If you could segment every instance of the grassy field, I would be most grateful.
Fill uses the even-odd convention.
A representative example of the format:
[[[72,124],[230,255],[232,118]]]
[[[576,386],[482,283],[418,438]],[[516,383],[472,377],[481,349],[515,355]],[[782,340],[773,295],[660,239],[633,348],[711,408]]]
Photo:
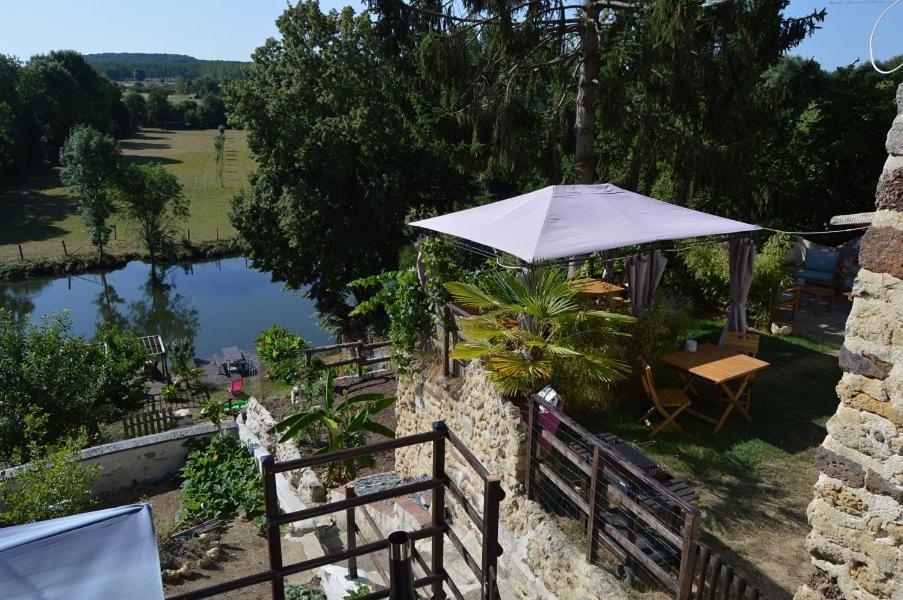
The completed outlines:
[[[178,177],[191,204],[191,217],[181,226],[183,237],[190,231],[191,240],[196,242],[231,236],[235,233],[228,219],[229,205],[234,194],[247,184],[247,176],[253,167],[244,131],[227,131],[225,177],[224,187],[219,187],[216,180],[213,141],[216,130],[193,130],[179,131],[144,129],[134,137],[120,142],[124,158],[133,163],[160,163]],[[17,244],[21,244],[26,259],[62,256],[62,240],[66,243],[69,253],[88,254],[94,251],[89,244],[73,198],[69,196],[59,180],[59,169],[51,169],[30,178],[17,188],[0,194],[0,212],[3,216],[3,226],[0,230],[0,261],[16,261],[20,259]],[[135,249],[135,237],[127,222],[116,216],[111,220],[117,227],[117,240],[111,244],[110,251],[114,253]]]
[[[790,598],[811,570],[804,542],[809,529],[805,513],[818,472],[815,466],[815,451],[826,435],[825,424],[838,405],[834,387],[841,376],[836,355],[838,348],[797,336],[777,337],[762,335],[759,357],[772,366],[755,377],[751,408],[752,424],[734,413],[716,436],[709,424],[690,415],[677,417],[686,434],[669,427],[649,441],[646,428],[637,420],[649,403],[644,398],[630,408],[597,414],[576,416],[579,423],[590,424],[593,431],[610,431],[627,438],[698,489],[702,511],[703,539],[732,566],[743,571],[771,598]],[[700,340],[716,341],[723,323],[701,319],[690,336]],[[660,362],[652,365],[660,387],[679,384],[675,376]],[[723,408],[694,400],[694,408],[716,417]],[[699,386],[704,396],[714,396],[716,390]],[[654,416],[653,423],[660,423],[661,415]]]

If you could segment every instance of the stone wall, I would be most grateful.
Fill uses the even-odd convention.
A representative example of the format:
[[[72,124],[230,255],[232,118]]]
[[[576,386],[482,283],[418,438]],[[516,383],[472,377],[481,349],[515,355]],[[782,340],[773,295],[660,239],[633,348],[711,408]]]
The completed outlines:
[[[855,282],[853,307],[846,326],[846,339],[840,353],[840,364],[844,372],[836,389],[841,403],[827,425],[828,434],[816,456],[820,473],[808,514],[812,530],[806,542],[819,575],[796,594],[800,598],[818,598],[826,595],[861,600],[903,598],[903,85],[897,90],[899,113],[887,138],[888,158],[876,192],[877,213],[863,240],[859,258],[862,268]]]
[[[506,497],[501,506],[500,543],[505,551],[499,560],[500,585],[506,598],[575,600],[585,598],[613,600],[626,597],[626,593],[611,574],[586,562],[583,549],[571,543],[549,515],[534,502],[527,500],[523,492],[523,475],[526,465],[526,429],[518,409],[498,395],[489,383],[479,361],[473,361],[465,368],[462,378],[444,378],[441,363],[429,363],[411,369],[407,375],[399,378],[396,408],[398,436],[428,431],[434,422],[441,420],[456,434],[491,473],[500,476]],[[448,444],[446,472],[462,489],[476,507],[482,507],[482,481]],[[396,450],[396,471],[405,475],[430,473],[432,454],[421,446]],[[456,529],[470,525],[469,519],[458,510],[454,500],[448,500]],[[479,544],[478,536],[468,535],[464,541]],[[478,555],[479,549],[466,543]]]
[[[140,483],[158,481],[174,474],[184,466],[189,449],[188,440],[213,437],[217,430],[211,423],[203,423],[189,427],[179,428],[164,432],[92,447],[81,451],[81,463],[100,465],[101,469],[97,478],[92,484],[91,489],[94,494],[105,494],[131,488]],[[0,472],[1,479],[15,478],[21,471],[29,468],[28,464],[10,468]],[[237,435],[234,422],[225,421],[222,429],[229,435]]]

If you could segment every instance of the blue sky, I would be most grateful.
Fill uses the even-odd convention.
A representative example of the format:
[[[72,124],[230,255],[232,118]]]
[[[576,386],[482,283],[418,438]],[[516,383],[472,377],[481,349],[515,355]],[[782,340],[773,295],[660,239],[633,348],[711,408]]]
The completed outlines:
[[[285,8],[286,0],[47,0],[41,1],[5,0],[0,9],[0,53],[13,54],[23,58],[52,49],[69,48],[85,53],[104,52],[162,52],[186,54],[199,58],[247,60],[251,52],[267,37],[276,34],[274,20]],[[796,53],[817,59],[826,69],[848,64],[858,59],[868,61],[868,36],[874,21],[888,3],[864,3],[828,4],[829,0],[792,0],[787,12],[791,16],[801,16],[815,9],[828,8],[828,15],[822,29],[796,49]],[[882,23],[876,38],[876,57],[880,59],[903,53],[903,2],[889,13]],[[349,0],[321,0],[324,9],[348,4]],[[361,3],[349,2],[359,8]]]

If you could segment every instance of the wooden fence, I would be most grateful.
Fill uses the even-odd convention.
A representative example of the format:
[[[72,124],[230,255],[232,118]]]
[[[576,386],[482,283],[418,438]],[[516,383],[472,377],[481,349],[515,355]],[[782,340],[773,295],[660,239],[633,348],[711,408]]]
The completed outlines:
[[[392,359],[391,355],[379,356],[372,356],[372,351],[392,346],[390,341],[367,343],[359,339],[358,341],[348,342],[324,346],[314,347],[305,350],[305,361],[308,366],[312,365],[316,368],[328,368],[355,365],[358,377],[362,377],[364,373],[364,367],[382,363],[390,363]],[[318,354],[340,352],[353,351],[353,357],[325,362],[315,363],[312,358]]]
[[[429,564],[414,547],[412,554],[422,573],[414,582],[414,588],[430,587],[433,600],[445,600],[447,586],[456,600],[464,600],[464,595],[444,567],[444,541],[446,536],[458,550],[479,581],[482,600],[497,600],[497,559],[501,553],[498,543],[499,506],[504,497],[499,478],[487,472],[460,441],[439,421],[431,431],[355,448],[278,463],[270,457],[262,463],[268,548],[270,568],[262,572],[173,596],[168,600],[191,600],[206,598],[269,581],[273,600],[284,600],[284,577],[336,563],[348,561],[349,569],[356,568],[356,558],[386,550],[390,544],[386,538],[361,545],[357,543],[354,510],[365,505],[421,492],[431,491],[431,522],[419,530],[408,533],[412,541],[431,539],[431,554]],[[420,444],[431,444],[433,453],[433,469],[429,479],[358,496],[352,495],[342,500],[287,513],[280,514],[276,490],[276,474]],[[446,442],[450,442],[482,476],[484,481],[484,501],[481,514],[464,499],[466,511],[479,526],[482,537],[482,556],[479,564],[465,549],[446,513],[445,492],[456,498],[453,485],[445,470]],[[341,551],[283,566],[280,526],[287,524],[345,511],[349,521],[347,547]],[[390,589],[385,589],[361,596],[358,600],[379,600],[390,596]]]
[[[125,438],[127,439],[164,432],[174,428],[176,423],[176,419],[173,414],[173,409],[165,409],[139,412],[128,414],[123,418],[123,429]]]
[[[619,574],[625,579],[663,588],[669,595],[680,600],[726,598],[737,600],[758,598],[759,592],[698,542],[699,511],[692,503],[696,493],[680,480],[665,473],[639,451],[626,445],[614,445],[606,438],[593,435],[551,404],[535,395],[526,406],[529,435],[527,467],[524,480],[526,494],[559,518],[575,523],[578,540],[585,545],[587,561],[598,564],[600,546],[619,561]],[[739,595],[728,596],[729,590]]]

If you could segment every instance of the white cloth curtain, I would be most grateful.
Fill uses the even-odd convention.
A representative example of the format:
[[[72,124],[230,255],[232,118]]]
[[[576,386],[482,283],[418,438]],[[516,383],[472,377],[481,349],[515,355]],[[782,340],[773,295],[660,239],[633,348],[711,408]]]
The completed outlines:
[[[628,262],[629,294],[633,314],[638,317],[642,316],[651,306],[652,301],[665,269],[667,261],[661,250],[633,255]]]
[[[730,277],[729,288],[731,300],[727,316],[727,321],[721,342],[723,343],[726,331],[746,332],[747,328],[746,304],[754,271],[755,253],[755,245],[749,237],[730,239],[729,246],[729,257]]]

